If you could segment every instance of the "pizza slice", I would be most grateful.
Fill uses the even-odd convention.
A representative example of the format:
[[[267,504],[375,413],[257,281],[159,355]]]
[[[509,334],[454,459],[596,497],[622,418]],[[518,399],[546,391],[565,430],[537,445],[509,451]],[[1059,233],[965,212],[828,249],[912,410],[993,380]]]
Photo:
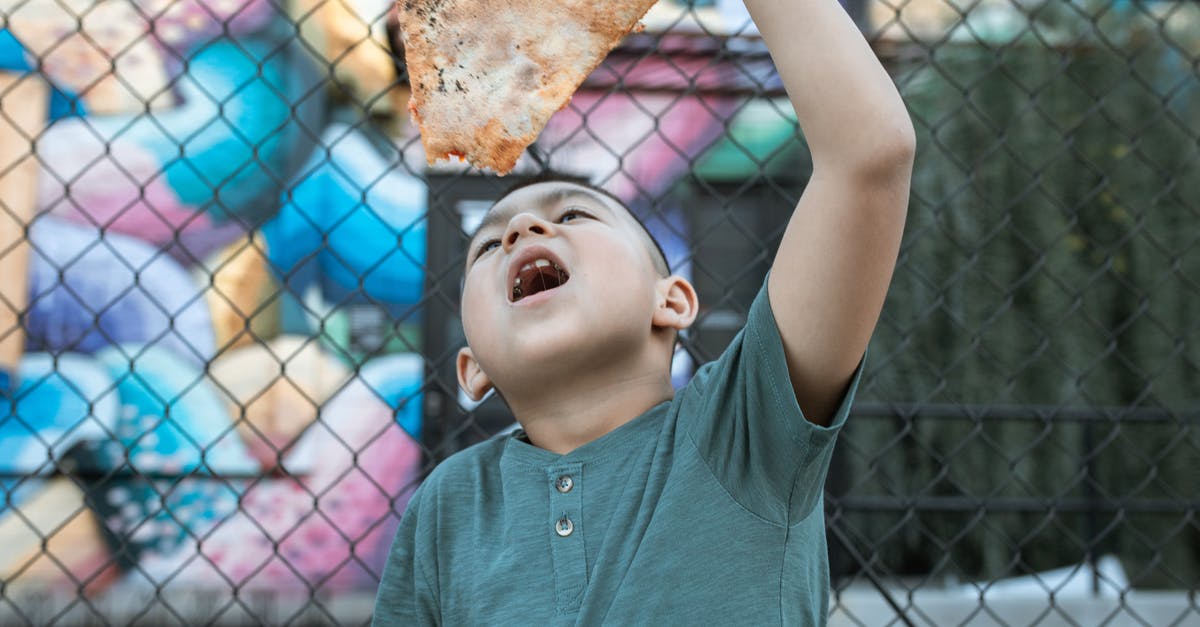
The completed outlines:
[[[400,0],[399,5],[407,67],[413,92],[408,108],[418,125],[429,163],[448,156],[460,156],[479,168],[489,167],[502,175],[512,170],[524,149],[534,141],[552,115],[564,106],[586,77],[639,21],[657,0]]]

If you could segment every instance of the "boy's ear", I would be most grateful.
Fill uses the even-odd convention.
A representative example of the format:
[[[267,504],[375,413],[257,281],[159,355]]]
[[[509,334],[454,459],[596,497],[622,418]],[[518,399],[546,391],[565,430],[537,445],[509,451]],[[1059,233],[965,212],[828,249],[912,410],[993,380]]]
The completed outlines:
[[[676,274],[659,280],[658,287],[659,297],[652,321],[655,327],[671,328],[681,330],[688,328],[693,322],[698,314],[698,298],[692,285],[685,279]]]
[[[493,385],[490,379],[484,372],[475,358],[469,347],[462,347],[457,354],[456,368],[459,385],[473,401],[479,402],[488,391],[492,389]]]

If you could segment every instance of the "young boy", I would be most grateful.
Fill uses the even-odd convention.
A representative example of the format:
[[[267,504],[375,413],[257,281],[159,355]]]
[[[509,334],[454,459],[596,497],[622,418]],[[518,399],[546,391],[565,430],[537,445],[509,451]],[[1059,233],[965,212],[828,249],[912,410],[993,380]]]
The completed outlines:
[[[777,64],[812,152],[814,171],[786,230],[774,265],[749,313],[746,327],[718,360],[701,368],[687,386],[674,395],[668,373],[675,336],[697,317],[697,296],[688,281],[669,273],[660,251],[624,206],[589,187],[559,181],[520,187],[496,203],[473,238],[467,257],[461,312],[468,345],[458,356],[459,383],[476,400],[493,388],[501,392],[523,429],[467,449],[440,464],[415,494],[405,513],[378,592],[376,625],[717,624],[822,624],[826,621],[829,583],[821,494],[830,454],[857,384],[861,361],[893,271],[904,220],[914,148],[913,128],[893,84],[837,0],[745,0]]]

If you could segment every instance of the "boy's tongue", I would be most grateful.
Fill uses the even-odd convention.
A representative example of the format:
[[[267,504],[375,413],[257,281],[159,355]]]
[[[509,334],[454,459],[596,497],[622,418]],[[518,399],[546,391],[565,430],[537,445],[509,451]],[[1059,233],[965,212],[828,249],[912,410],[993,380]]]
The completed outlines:
[[[514,302],[542,291],[553,289],[565,283],[568,277],[566,272],[551,264],[527,264],[518,273],[512,294]]]

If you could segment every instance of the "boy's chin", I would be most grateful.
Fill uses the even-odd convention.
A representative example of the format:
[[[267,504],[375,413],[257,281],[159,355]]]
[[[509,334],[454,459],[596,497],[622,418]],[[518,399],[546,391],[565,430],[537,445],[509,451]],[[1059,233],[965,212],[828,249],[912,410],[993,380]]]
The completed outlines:
[[[518,347],[518,349],[509,353],[504,361],[504,367],[516,377],[537,379],[551,376],[564,371],[571,371],[578,368],[585,368],[590,361],[587,356],[590,351],[586,342],[558,342],[543,340],[534,344]]]
[[[552,381],[575,380],[611,365],[622,358],[636,353],[636,346],[617,338],[575,332],[571,334],[550,334],[534,337],[528,342],[512,347],[504,360],[496,360],[504,374],[497,378],[509,381],[521,388],[534,388]]]

